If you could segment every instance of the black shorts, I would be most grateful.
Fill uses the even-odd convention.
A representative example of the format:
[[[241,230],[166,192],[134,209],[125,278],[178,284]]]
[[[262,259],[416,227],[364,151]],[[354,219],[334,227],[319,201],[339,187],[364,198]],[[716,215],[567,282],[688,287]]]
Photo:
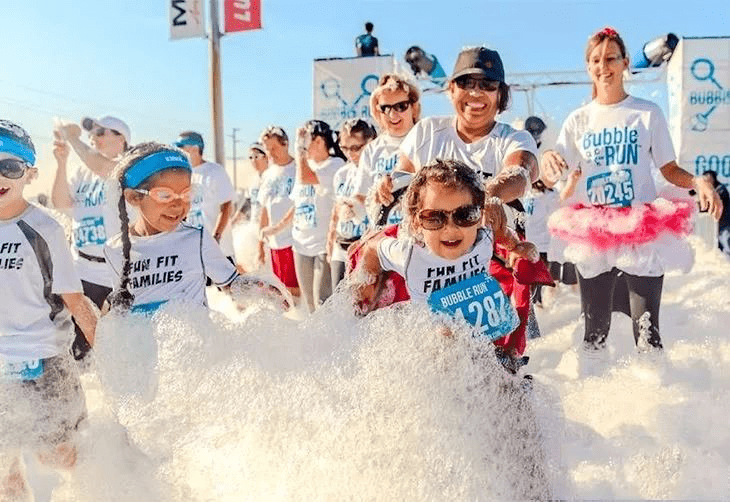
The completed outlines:
[[[31,380],[12,379],[3,375],[0,384],[0,451],[23,448],[38,448],[52,446],[71,441],[80,424],[87,417],[86,404],[76,365],[69,356],[64,355],[43,359],[43,373],[37,379]]]

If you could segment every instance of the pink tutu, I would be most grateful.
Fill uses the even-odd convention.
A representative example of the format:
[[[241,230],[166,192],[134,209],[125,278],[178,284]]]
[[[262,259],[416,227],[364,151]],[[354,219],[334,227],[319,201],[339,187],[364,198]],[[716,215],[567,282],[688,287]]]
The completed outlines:
[[[603,251],[628,246],[639,246],[653,242],[664,236],[683,238],[692,232],[692,215],[695,207],[691,201],[657,199],[656,201],[641,206],[625,208],[613,208],[602,206],[586,206],[582,204],[561,208],[550,217],[548,224],[551,234],[568,243],[585,245],[598,251]]]

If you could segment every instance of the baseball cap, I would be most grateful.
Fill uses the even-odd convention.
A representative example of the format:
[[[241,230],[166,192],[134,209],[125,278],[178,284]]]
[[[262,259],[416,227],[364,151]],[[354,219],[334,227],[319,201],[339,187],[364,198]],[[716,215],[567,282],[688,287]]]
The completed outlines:
[[[546,125],[543,120],[536,116],[530,116],[526,118],[524,125],[524,129],[531,133],[534,136],[539,136],[546,129]]]
[[[127,144],[131,146],[131,134],[129,126],[125,122],[118,118],[111,116],[107,116],[97,119],[87,117],[82,120],[82,126],[87,131],[91,131],[96,127],[100,127],[113,130],[121,134],[124,138]]]
[[[202,135],[196,132],[192,131],[188,131],[180,134],[174,145],[180,148],[184,146],[198,146],[202,151],[204,147],[204,141]]]
[[[0,120],[0,152],[8,153],[20,159],[29,166],[35,165],[36,155],[35,148],[29,135],[22,127],[8,120]]]
[[[482,75],[489,80],[504,82],[505,78],[503,64],[498,52],[484,47],[474,47],[463,49],[458,56],[450,80],[467,75]]]

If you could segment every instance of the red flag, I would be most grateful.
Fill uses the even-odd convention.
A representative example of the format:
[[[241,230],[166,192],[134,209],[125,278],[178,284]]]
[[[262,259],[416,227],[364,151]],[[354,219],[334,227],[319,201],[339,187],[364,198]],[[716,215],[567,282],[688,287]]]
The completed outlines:
[[[261,29],[261,0],[224,0],[225,33],[229,33],[257,29]]]

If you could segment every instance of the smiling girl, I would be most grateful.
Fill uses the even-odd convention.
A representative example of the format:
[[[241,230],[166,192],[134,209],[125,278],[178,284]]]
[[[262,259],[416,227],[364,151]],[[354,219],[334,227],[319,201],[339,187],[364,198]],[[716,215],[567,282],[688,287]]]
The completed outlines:
[[[138,145],[124,155],[114,172],[122,190],[118,205],[123,232],[109,240],[104,250],[105,257],[119,281],[117,288],[109,297],[112,308],[127,309],[140,313],[153,312],[167,301],[174,300],[203,306],[207,305],[205,290],[207,276],[217,286],[243,287],[254,284],[265,289],[267,293],[280,294],[274,288],[258,281],[250,281],[241,277],[232,262],[227,259],[211,235],[203,227],[189,225],[183,221],[190,208],[192,168],[187,156],[179,149],[152,142]],[[138,217],[130,222],[125,202],[137,210]]]

